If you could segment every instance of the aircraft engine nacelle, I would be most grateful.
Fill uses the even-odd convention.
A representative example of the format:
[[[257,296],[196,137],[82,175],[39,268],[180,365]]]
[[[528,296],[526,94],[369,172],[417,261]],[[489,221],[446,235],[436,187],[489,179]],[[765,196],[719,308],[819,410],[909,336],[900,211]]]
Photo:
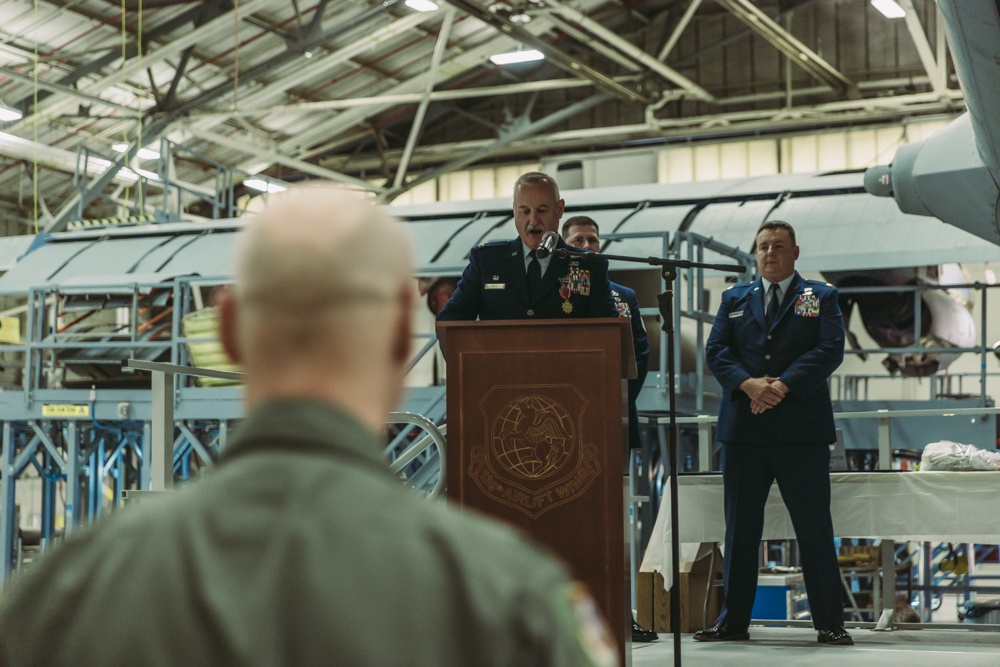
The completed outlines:
[[[995,84],[1000,78],[1000,4],[992,0],[938,0],[937,5],[969,110],[941,131],[925,140],[899,147],[890,167],[880,166],[869,169],[865,176],[865,189],[872,194],[894,198],[902,212],[936,217],[995,244],[1000,244],[1000,132],[996,121],[1000,100],[1000,88]]]
[[[1000,189],[990,169],[981,158],[978,150],[971,117],[965,114],[925,141],[903,145],[897,151],[891,165],[870,168],[865,172],[864,188],[870,194],[894,198],[901,212],[935,217],[993,243],[1000,244]]]
[[[865,292],[839,295],[851,347],[858,351],[862,347],[849,328],[855,304],[867,333],[880,347],[893,348],[921,346],[934,350],[918,353],[890,353],[882,363],[894,375],[898,373],[910,377],[925,377],[946,369],[960,354],[948,349],[970,347],[975,344],[976,326],[971,311],[973,300],[971,291],[963,288],[923,290],[920,297],[919,336],[915,337],[917,314],[913,292],[907,291]],[[961,284],[969,281],[959,265],[952,264],[939,267],[842,272],[824,272],[824,277],[839,288]]]

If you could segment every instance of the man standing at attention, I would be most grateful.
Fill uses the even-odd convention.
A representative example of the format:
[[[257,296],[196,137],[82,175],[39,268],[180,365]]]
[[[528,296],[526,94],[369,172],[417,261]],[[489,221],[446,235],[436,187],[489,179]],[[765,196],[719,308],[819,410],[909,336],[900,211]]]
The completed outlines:
[[[722,444],[721,461],[724,485],[726,532],[723,576],[726,601],[714,626],[693,635],[698,642],[746,640],[756,591],[765,502],[775,479],[791,518],[800,550],[803,574],[813,621],[819,643],[849,645],[854,642],[843,626],[843,601],[830,510],[829,445],[837,440],[827,380],[843,360],[845,333],[836,289],[826,283],[803,279],[794,269],[799,252],[792,226],[782,221],[767,221],[758,229],[754,243],[760,279],[734,286],[725,292],[706,346],[707,365],[722,386],[717,438]]]
[[[235,284],[219,296],[220,337],[227,354],[244,368],[247,414],[216,467],[203,479],[118,512],[94,528],[79,531],[22,575],[0,604],[0,665],[427,665],[614,665],[615,649],[590,597],[570,580],[560,564],[503,526],[424,500],[405,489],[389,471],[383,457],[385,420],[401,396],[409,355],[413,287],[409,237],[405,228],[358,194],[328,185],[293,189],[276,196],[248,223],[235,253]]]
[[[590,317],[616,317],[618,313],[612,301],[607,275],[607,260],[599,259],[585,262],[551,255],[541,258],[535,255],[545,232],[554,232],[558,247],[571,248],[558,237],[559,225],[565,206],[556,183],[550,176],[539,172],[529,172],[519,177],[513,188],[513,210],[518,239],[481,244],[470,252],[470,260],[453,295],[438,316],[438,320],[555,319]]]

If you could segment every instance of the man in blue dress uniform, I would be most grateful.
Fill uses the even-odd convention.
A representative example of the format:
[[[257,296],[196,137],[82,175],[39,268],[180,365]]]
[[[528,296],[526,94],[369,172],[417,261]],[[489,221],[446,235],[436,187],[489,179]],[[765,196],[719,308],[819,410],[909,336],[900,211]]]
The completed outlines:
[[[630,319],[637,372],[637,377],[628,381],[628,437],[630,449],[636,449],[641,447],[638,425],[636,399],[643,386],[648,370],[648,359],[650,351],[647,333],[640,312],[640,307],[635,291],[625,286],[612,281],[610,284],[612,297],[619,317]],[[561,233],[564,240],[571,246],[596,253],[600,252],[599,224],[588,216],[573,216],[563,223]],[[633,642],[649,642],[659,638],[656,632],[642,628],[633,617],[631,634]]]
[[[843,360],[845,332],[836,289],[826,283],[804,279],[793,269],[799,252],[793,228],[786,222],[768,221],[759,228],[755,238],[755,250],[760,276],[755,282],[738,284],[725,292],[706,346],[707,365],[722,386],[717,438],[721,442],[726,521],[724,576],[726,602],[714,627],[695,633],[695,641],[746,640],[755,595],[765,502],[775,479],[791,518],[800,550],[804,579],[819,643],[850,645],[854,642],[843,626],[843,601],[830,512],[829,445],[837,440],[827,380]]]
[[[647,333],[640,312],[640,307],[635,291],[623,285],[611,281],[610,286],[612,297],[619,317],[630,319],[637,372],[637,378],[629,380],[628,393],[629,428],[629,447],[635,449],[641,447],[637,419],[636,399],[643,386],[648,370],[648,361],[650,350]],[[599,224],[588,216],[574,216],[564,221],[561,232],[563,239],[571,246],[596,253],[600,252]]]
[[[513,209],[518,238],[511,241],[485,243],[471,250],[469,262],[452,297],[437,316],[437,320],[555,319],[589,317],[616,317],[618,313],[612,301],[607,274],[608,261],[597,258],[591,260],[563,259],[553,255],[540,259],[533,255],[546,231],[557,233],[565,205],[559,194],[558,186],[550,176],[539,172],[530,172],[521,176],[514,185]],[[571,248],[559,239],[557,247]]]

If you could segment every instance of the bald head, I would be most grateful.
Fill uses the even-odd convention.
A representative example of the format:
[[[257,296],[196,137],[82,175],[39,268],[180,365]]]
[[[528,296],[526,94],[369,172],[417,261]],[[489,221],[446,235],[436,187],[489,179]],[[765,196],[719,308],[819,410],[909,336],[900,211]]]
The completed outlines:
[[[249,225],[236,253],[235,291],[245,305],[287,315],[310,316],[347,307],[369,307],[383,305],[398,294],[400,287],[411,275],[410,241],[404,227],[359,194],[333,185],[310,185],[275,195]]]
[[[247,374],[247,400],[251,404],[266,398],[308,396],[342,402],[344,391],[360,394],[368,405],[381,403],[371,394],[384,394],[379,410],[389,411],[400,390],[403,366],[408,355],[412,264],[409,235],[405,227],[357,193],[327,184],[299,187],[271,197],[265,208],[248,223],[235,252],[234,286],[220,307],[223,341],[230,356],[243,365]]]

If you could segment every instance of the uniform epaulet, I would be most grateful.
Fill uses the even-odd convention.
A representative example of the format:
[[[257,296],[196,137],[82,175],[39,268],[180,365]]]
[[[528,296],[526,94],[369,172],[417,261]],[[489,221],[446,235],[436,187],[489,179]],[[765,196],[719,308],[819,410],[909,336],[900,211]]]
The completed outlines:
[[[497,240],[499,241],[495,241],[485,242],[476,247],[483,248],[504,247],[508,245],[509,241]]]
[[[822,285],[831,287],[835,287],[831,283],[820,280],[809,279],[805,279],[805,282],[817,285]]]

